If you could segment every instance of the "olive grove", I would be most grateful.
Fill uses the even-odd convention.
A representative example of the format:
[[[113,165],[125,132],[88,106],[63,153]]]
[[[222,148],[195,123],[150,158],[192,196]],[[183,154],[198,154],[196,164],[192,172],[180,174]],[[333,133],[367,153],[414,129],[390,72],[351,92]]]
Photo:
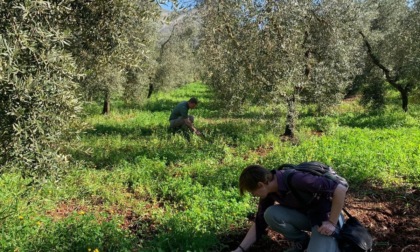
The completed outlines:
[[[420,80],[420,0],[372,0],[366,1],[326,0],[322,1],[232,0],[209,1],[121,0],[88,1],[82,0],[53,0],[43,1],[5,0],[0,2],[0,172],[16,169],[31,177],[40,178],[65,171],[68,158],[66,151],[69,139],[74,139],[83,128],[78,121],[85,101],[103,102],[103,114],[109,114],[112,97],[129,102],[138,102],[152,95],[154,91],[171,89],[192,81],[201,79],[213,89],[221,104],[234,111],[247,103],[283,106],[288,111],[277,119],[286,121],[284,135],[293,137],[296,133],[300,106],[311,105],[315,114],[325,113],[339,103],[356,82],[363,89],[362,104],[378,109],[385,104],[384,95],[390,86],[400,93],[403,111],[407,111],[410,95],[418,91]],[[173,2],[175,11],[163,12],[158,3]]]
[[[166,21],[161,27],[159,31],[159,40],[156,45],[156,69],[151,80],[149,88],[148,97],[152,96],[152,91],[172,89],[193,81],[198,80],[200,69],[200,62],[198,61],[197,52],[199,41],[201,25],[197,11],[194,9],[192,10],[169,13],[165,19]]]
[[[142,84],[140,80],[153,65],[152,51],[155,44],[156,30],[153,26],[160,14],[160,9],[156,1],[138,1],[118,0],[96,1],[72,0],[28,1],[18,0],[16,1],[0,1],[0,153],[0,173],[16,169],[24,175],[36,179],[59,174],[66,169],[68,156],[65,150],[68,140],[73,140],[82,128],[78,119],[82,109],[83,100],[101,97],[104,101],[104,113],[109,112],[109,102],[111,95],[127,93],[133,94],[133,89],[139,90],[136,86]]]
[[[75,12],[65,18],[67,26],[72,32],[68,49],[72,54],[77,62],[78,68],[83,77],[78,81],[85,99],[103,99],[103,114],[109,113],[111,96],[120,96],[124,94],[129,94],[128,99],[135,99],[142,90],[140,83],[147,87],[148,78],[147,73],[153,69],[153,50],[156,40],[157,21],[160,11],[156,3],[149,1],[110,0],[102,1],[88,1],[77,0],[71,2],[71,7]]]
[[[384,106],[383,96],[385,91],[384,86],[386,82],[394,88],[400,93],[402,109],[407,112],[409,93],[418,88],[420,84],[420,70],[419,66],[420,62],[419,35],[420,24],[419,5],[419,1],[410,1],[408,5],[406,0],[401,0],[375,1],[368,1],[368,9],[372,15],[370,17],[370,25],[364,30],[359,31],[360,35],[363,40],[369,63],[365,70],[366,84],[364,96],[364,102]]]
[[[363,64],[361,53],[362,40],[357,39],[357,32],[366,20],[361,10],[364,6],[360,3],[338,0],[320,1],[235,1],[204,1],[202,6],[204,37],[201,49],[203,61],[207,67],[206,80],[226,103],[233,108],[238,107],[245,101],[283,103],[287,105],[287,110],[285,135],[293,136],[296,128],[297,106],[301,102],[317,104],[320,112],[324,110],[342,99],[348,86],[352,83],[354,76],[358,74]]]

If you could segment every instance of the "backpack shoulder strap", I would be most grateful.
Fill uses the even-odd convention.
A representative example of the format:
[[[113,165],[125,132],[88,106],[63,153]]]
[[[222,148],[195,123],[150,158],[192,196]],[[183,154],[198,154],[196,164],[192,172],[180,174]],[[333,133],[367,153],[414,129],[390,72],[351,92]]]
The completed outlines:
[[[294,169],[296,165],[292,164],[285,163],[278,166],[276,170],[280,170],[283,171],[282,179],[283,183],[288,191],[289,189],[290,191],[290,185],[289,187],[291,177],[291,173],[295,172],[295,169]]]
[[[352,218],[353,217],[344,206],[342,209],[349,218]]]
[[[301,193],[299,193],[297,189],[292,186],[291,181],[291,180],[294,174],[295,175],[298,170],[292,169],[288,169],[284,171],[283,176],[283,182],[286,186],[286,187],[293,195],[302,205],[302,206],[306,206],[310,204],[312,200],[309,201],[309,202],[302,197]]]
[[[321,176],[325,173],[326,169],[327,166],[319,162],[313,161],[309,162],[307,162],[301,163],[295,167],[295,169],[300,171],[307,172],[314,174],[314,175]]]
[[[282,176],[282,180],[287,190],[292,190],[291,184],[290,182],[292,178],[292,177],[296,171],[296,170],[292,168],[290,169],[283,169],[283,171],[284,171]]]
[[[288,169],[296,167],[294,166],[296,165],[285,163],[287,164],[283,164],[277,167],[277,170]]]

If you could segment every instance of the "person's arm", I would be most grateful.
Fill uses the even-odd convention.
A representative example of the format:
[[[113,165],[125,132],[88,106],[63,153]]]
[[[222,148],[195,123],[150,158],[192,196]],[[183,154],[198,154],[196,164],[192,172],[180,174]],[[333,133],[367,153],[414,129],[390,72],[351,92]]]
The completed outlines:
[[[254,222],[253,224],[240,244],[233,252],[244,252],[249,249],[252,245],[257,240],[256,229],[256,225]]]
[[[321,227],[317,230],[322,234],[327,235],[330,235],[335,231],[338,220],[343,207],[344,207],[346,192],[347,192],[347,188],[340,184],[339,183],[334,191],[332,201],[332,205],[329,220],[323,222]]]
[[[202,133],[198,130],[197,130],[189,119],[190,118],[185,118],[184,121],[187,126],[191,131],[197,135],[199,135]]]
[[[345,195],[346,197],[347,188],[344,186],[340,184],[339,184],[335,190],[333,195],[332,202],[332,206],[329,221],[336,224],[337,223],[341,212],[344,206],[345,202]]]
[[[243,252],[247,250],[258,240],[262,237],[262,235],[266,233],[267,224],[264,219],[264,213],[266,209],[270,206],[274,204],[274,200],[270,197],[266,197],[265,199],[260,199],[259,202],[258,206],[258,210],[256,214],[254,222],[244,238],[240,244],[237,249],[233,250],[236,252]]]

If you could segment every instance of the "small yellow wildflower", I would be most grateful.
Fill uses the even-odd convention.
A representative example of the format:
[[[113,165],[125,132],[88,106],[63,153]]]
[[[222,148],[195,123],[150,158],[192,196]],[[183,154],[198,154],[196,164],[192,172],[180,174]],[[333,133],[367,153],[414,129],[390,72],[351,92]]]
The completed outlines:
[[[93,251],[95,252],[99,252],[99,249],[97,248]]]
[[[41,226],[42,222],[38,221],[37,224],[39,226]]]
[[[19,219],[22,220],[23,220],[23,216],[19,216]]]
[[[84,215],[86,213],[82,210],[77,213],[80,215]]]

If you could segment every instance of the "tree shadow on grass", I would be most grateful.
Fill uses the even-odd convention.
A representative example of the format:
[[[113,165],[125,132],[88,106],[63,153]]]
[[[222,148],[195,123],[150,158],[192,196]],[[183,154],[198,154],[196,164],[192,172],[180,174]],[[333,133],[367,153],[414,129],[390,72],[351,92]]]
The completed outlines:
[[[99,221],[93,216],[89,214],[84,215],[72,214],[57,221],[53,221],[45,223],[46,227],[38,231],[34,238],[30,241],[29,248],[30,251],[93,251],[98,249],[101,251],[128,251],[133,248],[134,244],[132,239],[127,235],[127,231],[122,233],[117,221]]]
[[[375,112],[360,114],[355,116],[351,114],[343,115],[339,116],[338,123],[343,126],[358,128],[381,129],[389,128],[396,126],[403,126],[405,120],[403,115],[399,114],[383,114]]]
[[[267,236],[263,236],[260,240],[253,244],[247,251],[252,252],[262,252],[260,251],[269,252],[275,252],[282,251],[288,248],[289,244],[288,242],[282,235],[270,230],[267,234]],[[219,236],[218,238],[221,243],[224,244],[224,249],[220,252],[226,252],[235,250],[241,242],[245,236],[249,229],[240,228],[240,229],[231,230],[231,232]]]
[[[140,157],[164,161],[167,165],[184,160],[189,160],[195,158],[206,157],[212,153],[211,155],[224,155],[223,151],[216,146],[206,144],[209,142],[219,141],[230,146],[236,146],[240,142],[246,142],[267,131],[262,121],[260,127],[256,127],[255,130],[250,131],[248,121],[236,120],[228,120],[230,121],[213,122],[203,126],[203,130],[206,136],[205,139],[195,139],[197,148],[187,148],[187,145],[178,146],[177,140],[166,142],[179,134],[173,134],[168,131],[167,125],[155,125],[148,127],[127,126],[125,125],[115,126],[103,124],[97,124],[93,130],[87,131],[86,135],[103,142],[103,146],[98,145],[92,148],[87,152],[81,149],[74,150],[70,153],[75,160],[85,161],[91,164],[98,169],[109,169],[123,162],[134,163]],[[160,141],[150,144],[151,139],[157,140],[156,138]],[[255,122],[256,125],[261,122]]]
[[[98,134],[99,139],[102,135],[105,139],[111,135],[118,135],[131,140],[117,144],[113,144],[112,141],[105,141],[104,146],[98,146],[90,149],[90,151],[85,151],[81,149],[77,150],[73,150],[71,154],[73,159],[87,162],[91,164],[97,169],[111,169],[122,162],[131,163],[136,163],[143,158],[164,161],[166,165],[195,157],[204,155],[201,149],[189,148],[187,144],[180,146],[176,142],[180,140],[167,142],[163,140],[158,143],[151,144],[150,142],[154,134],[161,134],[161,137],[170,139],[178,136],[166,131],[166,128],[162,127],[158,127],[157,131],[150,129],[142,130],[143,135],[123,131],[123,133],[119,132],[118,127],[115,131],[111,126],[112,130],[93,134]],[[186,139],[184,143],[188,143]]]
[[[217,242],[215,235],[213,233],[205,232],[206,233],[198,232],[192,228],[187,227],[183,227],[181,232],[178,227],[168,227],[166,228],[172,231],[166,232],[162,232],[154,239],[146,243],[146,251],[166,251],[196,251],[217,252],[224,251],[221,246],[225,246],[222,244]]]
[[[91,164],[97,169],[111,169],[122,162],[135,164],[136,163],[143,158],[145,158],[164,161],[167,166],[172,162],[175,163],[185,159],[185,155],[195,155],[192,153],[189,154],[181,149],[174,151],[172,146],[164,147],[160,148],[159,150],[155,148],[148,148],[146,142],[137,146],[131,145],[126,145],[118,147],[113,147],[109,150],[101,149],[95,149],[92,153],[81,151],[75,151],[71,153],[73,158],[76,160],[82,160]]]
[[[151,136],[154,132],[162,130],[162,127],[158,126],[154,127],[140,127],[142,126],[136,127],[125,127],[127,126],[122,127],[118,127],[102,124],[97,124],[94,129],[87,130],[86,133],[88,135],[93,135],[97,136],[106,135],[111,135],[130,136],[138,138],[138,137]]]
[[[152,147],[151,149],[148,143],[153,135],[166,134],[167,128],[166,126],[159,125],[148,127],[127,127],[123,126],[119,127],[101,124],[97,124],[95,128],[86,132],[86,135],[93,137],[98,140],[103,139],[110,139],[105,141],[103,146],[92,147],[84,149],[71,150],[71,155],[73,159],[87,162],[93,164],[94,167],[98,169],[109,169],[123,161],[131,163],[135,162],[136,158],[140,156],[144,156],[152,158],[158,155]],[[115,141],[112,139],[121,137],[122,141],[118,140],[119,144],[111,144]]]
[[[355,113],[350,113],[342,114],[338,116],[326,116],[324,117],[320,116],[318,117],[312,113],[306,113],[300,114],[300,119],[309,118],[314,118],[314,120],[310,120],[310,122],[305,124],[307,126],[314,129],[325,128],[332,124],[338,124],[339,126],[343,126],[353,128],[381,129],[385,129],[406,126],[404,127],[416,126],[414,125],[408,125],[405,114],[401,113],[383,113],[377,112]]]

